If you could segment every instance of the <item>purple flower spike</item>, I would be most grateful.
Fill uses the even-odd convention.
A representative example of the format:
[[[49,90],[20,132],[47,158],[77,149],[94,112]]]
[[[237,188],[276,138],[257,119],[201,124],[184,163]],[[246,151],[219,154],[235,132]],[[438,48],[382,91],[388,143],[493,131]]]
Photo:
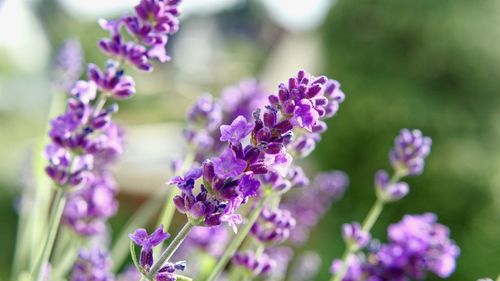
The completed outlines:
[[[222,226],[215,226],[213,227],[194,227],[188,236],[184,244],[189,248],[197,248],[213,256],[219,256],[223,253],[227,243],[228,243],[230,237],[229,236],[226,227]]]
[[[318,77],[314,77],[302,70],[300,70],[295,77],[289,79],[288,84],[280,83],[278,96],[270,96],[271,105],[281,110],[286,115],[293,116],[290,121],[295,124],[311,132],[313,131],[313,127],[319,122],[321,118],[328,118],[333,116],[338,109],[338,105],[342,102],[344,97],[339,88],[339,84],[332,80],[330,81],[324,76]]]
[[[369,242],[371,237],[369,233],[365,231],[363,231],[360,224],[356,222],[349,224],[343,224],[342,228],[342,232],[343,238],[347,244],[348,244],[357,249],[359,249],[363,248],[368,245]]]
[[[252,132],[254,126],[252,123],[248,123],[246,118],[240,115],[232,121],[231,125],[223,125],[220,127],[221,135],[220,140],[229,142],[233,143],[237,143],[248,135]]]
[[[235,213],[241,204],[243,200],[239,197],[238,197],[233,200],[229,202],[229,203],[225,209],[223,214],[221,217],[221,221],[226,222],[227,222],[234,232],[236,234],[238,230],[236,225],[242,223],[242,220],[241,215]]]
[[[163,232],[163,224],[159,228],[149,235],[145,229],[139,228],[141,229],[136,229],[134,233],[128,235],[131,240],[137,245],[141,247],[140,262],[141,267],[148,271],[153,264],[154,260],[153,259],[153,248],[161,243],[165,240],[169,238],[170,235],[166,232]]]
[[[223,178],[232,177],[236,177],[242,173],[246,169],[247,165],[246,161],[236,158],[235,152],[231,149],[227,148],[220,156],[212,159],[213,164],[214,166],[215,172],[219,177]]]
[[[258,195],[259,194],[260,186],[260,181],[254,178],[251,173],[247,173],[242,176],[242,177],[239,183],[238,188],[240,193],[245,197],[254,197]]]
[[[326,129],[325,117],[327,105],[331,102],[339,103],[342,99],[332,93],[325,97],[325,86],[329,80],[325,77],[314,77],[300,70],[296,77],[289,79],[288,85],[280,84],[278,94],[267,97],[269,104],[261,108],[248,109],[253,98],[261,95],[262,91],[255,82],[226,90],[221,103],[208,96],[202,97],[188,114],[189,125],[184,134],[188,142],[197,147],[196,160],[202,164],[202,181],[187,180],[178,176],[171,181],[181,189],[182,193],[174,198],[174,202],[179,212],[186,214],[195,225],[215,226],[225,222],[235,229],[241,218],[236,212],[240,205],[248,203],[248,198],[260,195],[261,180],[278,191],[283,192],[294,186],[302,186],[307,184],[308,180],[300,169],[294,169],[292,165],[292,150],[303,152],[298,154],[307,155],[319,140],[321,135]],[[306,143],[301,142],[295,143],[294,133],[298,133],[307,138]],[[232,119],[226,119],[236,112],[243,112]],[[220,137],[213,128],[219,126]],[[236,106],[225,108],[223,104],[231,104]],[[249,112],[253,112],[252,116],[247,116]],[[277,237],[284,236],[279,232]],[[228,125],[219,125],[223,122]],[[253,122],[249,123],[251,117]]]
[[[366,268],[366,264],[367,262],[363,259],[361,255],[350,255],[347,261],[348,269],[342,281],[352,281],[367,280],[371,280],[365,277],[369,274],[365,274]],[[334,260],[330,268],[330,273],[334,274],[338,273],[342,267],[342,260]],[[372,280],[379,280],[376,275],[375,276],[371,276],[376,278]],[[397,280],[406,280],[404,279],[394,279]],[[390,279],[381,279],[384,280],[392,280]],[[396,277],[395,275],[391,277]]]
[[[106,251],[96,246],[89,250],[85,249],[82,249],[79,251],[78,258],[75,263],[73,269],[71,276],[71,281],[112,281],[115,279],[111,273],[111,259]]]
[[[76,81],[77,81],[81,74],[83,66],[83,50],[79,40],[75,39],[67,39],[63,44],[57,52],[56,55],[53,66],[53,81],[56,86],[62,90],[66,91],[70,89],[71,85]]]
[[[141,229],[136,229],[134,233],[129,234],[129,238],[134,241],[135,244],[141,247],[145,250],[149,250],[158,245],[170,237],[169,233],[163,231],[163,225],[159,225],[161,226],[149,235],[145,229],[139,228]]]
[[[251,235],[261,242],[271,244],[276,243],[280,243],[284,241],[289,237],[291,232],[296,225],[296,221],[288,210],[282,209],[276,209],[272,210],[265,207],[256,223],[252,226],[251,231]]]
[[[433,272],[441,278],[447,278],[455,269],[455,260],[459,255],[460,251],[453,241],[449,239],[449,229],[445,226],[438,223],[436,215],[431,213],[427,213],[422,215],[406,215],[399,223],[389,226],[388,231],[388,236],[391,244],[381,249],[380,257],[383,258],[382,263],[389,262],[384,266],[390,266],[395,263],[399,263],[398,257],[406,257],[407,262],[408,273],[415,278],[421,279],[425,270]],[[403,249],[403,253],[394,252],[395,248]],[[391,258],[383,256],[386,254],[393,255]]]
[[[395,141],[395,145],[390,154],[390,160],[393,167],[397,172],[404,176],[406,175],[415,176],[419,175],[423,172],[425,159],[430,153],[432,141],[429,137],[424,136],[420,130],[413,130],[403,129],[397,137]]]
[[[155,281],[176,281],[177,279],[174,273],[175,273],[176,270],[183,271],[186,269],[186,262],[184,261],[178,261],[180,262],[172,263],[168,262],[161,268],[155,278]]]
[[[263,254],[259,256],[256,255],[252,252],[237,252],[233,257],[232,261],[234,265],[245,268],[249,272],[254,276],[265,276],[274,270],[276,266],[276,262],[272,259],[266,254]]]
[[[100,234],[104,232],[106,228],[106,221],[115,214],[118,208],[118,203],[115,197],[117,187],[115,183],[110,175],[101,175],[92,177],[84,187],[73,192],[69,195],[68,200],[63,213],[62,222],[76,233],[83,236],[88,236]]]
[[[93,64],[89,64],[88,69],[88,75],[91,80],[96,84],[101,91],[108,93],[113,97],[117,99],[125,99],[130,97],[135,94],[135,83],[131,76],[123,75],[123,70],[118,70],[118,63],[113,61],[109,61],[104,72],[101,71],[97,65]]]
[[[319,116],[318,112],[314,109],[312,104],[309,100],[305,99],[303,99],[298,102],[294,111],[294,117],[299,126],[306,129],[310,131],[312,131],[312,127],[315,125],[318,120]]]
[[[383,200],[387,202],[396,201],[401,199],[407,195],[409,191],[409,186],[406,182],[401,182],[391,183],[387,171],[381,170],[376,173],[375,178],[375,184],[377,195]]]
[[[181,1],[175,0],[143,0],[135,7],[136,15],[125,16],[117,20],[108,21],[104,20],[100,20],[101,27],[109,32],[111,38],[102,39],[98,44],[104,52],[111,56],[126,60],[141,70],[146,71],[152,71],[152,66],[150,59],[158,59],[161,63],[171,60],[165,51],[169,36],[177,32],[179,28],[179,22],[178,18],[179,14],[178,6]],[[124,42],[124,37],[122,37],[122,27],[136,40]]]
[[[460,253],[459,249],[449,237],[450,233],[447,227],[436,222],[437,218],[434,214],[428,213],[421,215],[406,215],[400,222],[389,226],[388,231],[389,242],[381,245],[369,252],[365,259],[362,254],[352,255],[348,262],[349,268],[343,280],[347,281],[362,280],[425,280],[426,274],[431,272],[442,278],[448,278],[455,269],[456,260]],[[338,272],[341,262],[335,261],[332,266],[333,272]]]

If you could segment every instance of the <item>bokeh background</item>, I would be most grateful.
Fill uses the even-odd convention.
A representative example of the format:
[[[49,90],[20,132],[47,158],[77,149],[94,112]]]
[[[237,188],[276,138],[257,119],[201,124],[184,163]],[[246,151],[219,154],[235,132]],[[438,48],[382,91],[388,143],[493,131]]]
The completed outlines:
[[[373,174],[379,168],[389,168],[387,156],[395,136],[402,127],[419,128],[433,139],[433,150],[423,176],[409,180],[411,192],[408,197],[386,208],[374,230],[374,235],[384,241],[386,225],[396,222],[406,213],[416,214],[431,211],[437,213],[441,222],[449,226],[461,252],[456,273],[448,280],[475,280],[480,277],[496,277],[500,270],[500,47],[500,2],[493,0],[415,0],[339,0],[335,2],[324,0],[301,1],[297,0],[185,0],[181,31],[170,42],[169,49],[174,61],[157,67],[153,75],[136,74],[139,94],[133,99],[122,103],[117,117],[127,130],[126,152],[116,172],[121,188],[121,211],[110,223],[118,228],[149,193],[164,186],[169,163],[183,145],[180,133],[186,108],[204,91],[218,95],[223,88],[247,77],[258,77],[271,93],[278,83],[303,68],[315,74],[323,74],[341,81],[347,97],[338,114],[329,124],[330,129],[306,165],[311,174],[321,170],[342,169],[350,175],[351,184],[343,199],[335,204],[312,235],[308,247],[319,252],[323,260],[322,270],[315,280],[327,280],[330,261],[341,254],[344,248],[339,236],[341,223],[364,218],[374,199]],[[87,62],[102,62],[104,57],[96,47],[96,41],[105,34],[96,23],[96,19],[122,14],[134,5],[135,0],[106,1],[90,0],[0,0],[0,281],[8,278],[16,228],[15,202],[27,180],[30,155],[40,152],[33,150],[33,141],[44,133],[51,96],[58,95],[50,81],[53,54],[66,38],[77,38],[82,42]]]

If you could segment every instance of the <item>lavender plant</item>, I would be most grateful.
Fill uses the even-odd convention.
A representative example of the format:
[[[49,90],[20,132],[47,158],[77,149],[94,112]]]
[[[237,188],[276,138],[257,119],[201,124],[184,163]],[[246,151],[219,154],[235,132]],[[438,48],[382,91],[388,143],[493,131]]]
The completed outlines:
[[[110,255],[103,238],[108,230],[107,220],[116,214],[118,188],[110,169],[123,151],[124,131],[111,117],[119,110],[116,102],[132,97],[136,92],[135,80],[124,72],[127,66],[148,72],[153,71],[153,60],[165,62],[170,60],[165,48],[170,36],[179,30],[179,0],[141,0],[132,13],[113,20],[99,20],[100,25],[110,36],[99,41],[99,48],[111,58],[102,69],[94,63],[87,66],[87,80],[67,82],[78,78],[77,72],[65,71],[59,84],[69,92],[65,111],[50,121],[49,142],[43,151],[47,161],[45,172],[52,181],[54,197],[46,231],[40,248],[32,249],[36,259],[32,264],[21,266],[23,273],[13,276],[22,280],[63,280],[67,275],[71,281],[151,280],[160,281],[193,280],[180,272],[192,273],[195,280],[312,280],[320,264],[318,255],[303,248],[312,231],[333,202],[341,198],[349,183],[349,177],[342,171],[321,172],[311,182],[297,160],[309,156],[327,129],[326,120],[336,115],[345,96],[338,82],[323,76],[314,76],[303,70],[279,85],[275,93],[267,94],[262,85],[254,80],[246,80],[223,91],[220,100],[206,93],[188,110],[186,128],[183,133],[189,147],[185,159],[173,165],[174,176],[167,182],[171,192],[166,198],[156,230],[151,233],[141,226],[130,233],[130,257],[134,264],[119,275],[116,270],[122,262],[119,254]],[[347,247],[344,256],[332,263],[332,280],[423,280],[429,271],[444,279],[453,273],[460,250],[450,238],[449,228],[438,223],[435,214],[408,215],[388,229],[389,242],[384,244],[374,239],[370,232],[385,205],[401,199],[409,193],[409,185],[401,180],[408,176],[418,176],[423,172],[425,159],[430,154],[431,140],[418,130],[403,129],[397,138],[389,158],[394,171],[392,176],[382,170],[375,174],[375,191],[377,199],[365,220],[342,225],[342,236]],[[75,251],[67,251],[59,263],[54,256],[54,245],[64,247],[63,234],[57,232],[61,223],[76,241]],[[185,216],[185,224],[171,240],[168,231],[174,210]],[[182,252],[194,253],[198,260],[197,270],[191,272]],[[63,69],[74,69],[79,60],[59,59]],[[60,57],[73,58],[78,53],[74,44]],[[153,216],[156,209],[144,212]],[[118,264],[113,265],[112,256]]]

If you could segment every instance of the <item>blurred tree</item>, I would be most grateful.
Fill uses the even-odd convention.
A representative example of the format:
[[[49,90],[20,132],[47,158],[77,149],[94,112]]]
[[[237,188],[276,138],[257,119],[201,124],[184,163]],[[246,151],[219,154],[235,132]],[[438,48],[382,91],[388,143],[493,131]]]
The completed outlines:
[[[473,280],[483,276],[496,277],[500,260],[500,223],[498,209],[493,208],[493,176],[497,173],[499,153],[498,134],[493,129],[498,116],[499,97],[497,87],[500,76],[498,47],[500,39],[497,20],[500,7],[497,1],[414,1],[384,0],[380,1],[359,0],[355,1],[339,1],[323,28],[326,50],[327,74],[341,81],[347,96],[338,116],[330,125],[331,129],[316,153],[324,168],[342,168],[350,174],[352,183],[345,199],[334,208],[317,235],[329,240],[340,232],[340,222],[363,219],[374,199],[373,188],[373,174],[377,169],[389,167],[387,154],[400,127],[419,128],[433,139],[433,149],[423,176],[408,181],[412,187],[409,197],[385,209],[374,235],[384,240],[386,226],[397,221],[406,213],[436,212],[440,220],[451,228],[452,236],[462,249],[457,271],[449,280]],[[340,255],[343,248],[341,244],[332,249],[325,249],[323,256],[329,259]],[[326,280],[328,263],[317,280]]]

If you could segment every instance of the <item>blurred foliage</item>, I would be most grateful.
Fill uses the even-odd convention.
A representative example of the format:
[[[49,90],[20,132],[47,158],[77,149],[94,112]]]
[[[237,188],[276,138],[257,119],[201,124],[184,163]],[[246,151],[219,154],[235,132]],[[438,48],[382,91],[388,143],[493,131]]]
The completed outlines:
[[[16,232],[16,215],[14,210],[15,202],[13,195],[9,192],[10,186],[2,181],[0,181],[0,246],[2,250],[3,254],[0,255],[0,280],[4,280],[8,275],[10,269],[14,248],[14,244]]]
[[[498,171],[498,133],[495,128],[498,118],[500,96],[498,92],[500,47],[498,21],[499,6],[497,1],[411,1],[389,0],[377,1],[361,0],[356,1],[340,1],[323,27],[326,55],[327,75],[335,78],[342,82],[347,98],[315,154],[324,168],[338,168],[346,170],[352,178],[351,186],[345,197],[324,220],[323,228],[316,232],[318,239],[312,239],[322,251],[326,261],[339,256],[343,248],[324,249],[325,241],[341,245],[337,234],[342,222],[362,219],[368,211],[374,199],[372,189],[374,172],[379,169],[389,169],[388,152],[400,128],[419,128],[433,139],[433,150],[427,162],[423,176],[408,180],[412,188],[408,197],[387,207],[374,230],[375,237],[385,240],[386,226],[399,220],[406,213],[436,212],[440,222],[449,226],[453,237],[462,249],[457,271],[449,280],[475,280],[479,277],[497,277],[500,261],[500,217],[493,197],[498,195],[498,186],[493,187],[493,180]],[[327,280],[326,265],[319,280]]]

